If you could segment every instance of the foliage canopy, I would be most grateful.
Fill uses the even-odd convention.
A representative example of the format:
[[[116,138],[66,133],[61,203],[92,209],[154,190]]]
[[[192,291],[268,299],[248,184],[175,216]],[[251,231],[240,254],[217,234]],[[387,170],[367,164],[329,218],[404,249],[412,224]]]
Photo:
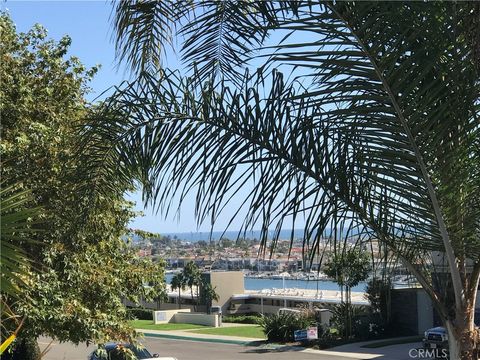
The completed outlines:
[[[20,336],[34,338],[42,334],[61,341],[83,342],[88,341],[101,342],[110,339],[127,339],[135,333],[128,325],[122,299],[138,301],[140,296],[161,296],[164,288],[163,265],[139,259],[125,241],[126,226],[133,216],[132,205],[123,199],[123,192],[132,189],[132,181],[120,182],[115,177],[107,178],[88,171],[86,159],[90,151],[83,147],[79,153],[78,129],[84,126],[87,115],[96,109],[88,105],[85,98],[89,83],[97,68],[86,69],[76,57],[66,57],[71,41],[67,35],[59,41],[49,40],[45,29],[37,24],[29,32],[17,34],[11,19],[3,13],[0,20],[2,39],[0,43],[0,79],[1,127],[2,137],[0,145],[2,156],[1,177],[5,185],[31,194],[27,201],[15,204],[14,211],[20,213],[41,207],[38,217],[38,231],[33,234],[16,231],[16,238],[4,239],[2,226],[2,247],[4,240],[21,248],[35,266],[21,264],[16,270],[21,270],[23,275],[19,299],[3,295],[3,299],[18,316],[27,316]],[[2,322],[2,336],[10,332],[13,325],[7,320]],[[105,182],[115,183],[116,191],[99,191]],[[150,283],[152,287],[145,287],[144,283]]]

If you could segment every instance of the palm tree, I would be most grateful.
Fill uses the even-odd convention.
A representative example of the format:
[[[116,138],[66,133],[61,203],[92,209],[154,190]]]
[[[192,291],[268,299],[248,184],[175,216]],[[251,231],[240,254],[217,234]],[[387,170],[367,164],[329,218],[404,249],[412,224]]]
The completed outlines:
[[[197,265],[193,262],[188,262],[185,266],[182,273],[188,287],[190,288],[192,301],[194,305],[194,309],[196,312],[196,302],[194,299],[193,288],[195,287],[197,290],[197,297],[198,295],[198,289],[202,282],[201,273]]]
[[[200,294],[202,303],[206,305],[208,315],[209,314],[211,313],[212,301],[217,301],[219,300],[219,296],[217,292],[216,291],[216,287],[213,287],[210,282],[204,281],[202,281],[200,286],[201,286]]]
[[[263,1],[192,1],[131,1],[118,3],[115,20],[118,54],[139,73],[138,80],[121,88],[103,106],[110,111],[107,121],[96,121],[89,130],[98,133],[97,156],[113,149],[129,161],[125,176],[137,177],[144,185],[145,199],[166,210],[175,196],[183,200],[188,192],[196,191],[196,214],[199,222],[218,219],[227,204],[237,202],[240,214],[245,214],[244,229],[261,226],[263,247],[273,251],[281,227],[294,228],[304,218],[305,255],[312,257],[322,251],[321,240],[326,238],[333,248],[348,241],[362,243],[374,240],[400,260],[426,290],[449,333],[451,358],[473,359],[478,340],[473,324],[474,308],[480,276],[480,226],[479,19],[479,3]],[[176,34],[183,38],[181,55],[188,68],[187,75],[161,69],[163,52]],[[261,63],[257,71],[244,72],[245,68]],[[276,235],[269,244],[267,234],[273,227]],[[234,197],[243,188],[241,199]],[[279,69],[291,73],[287,78]]]
[[[176,273],[172,278],[171,283],[171,287],[173,291],[177,289],[178,289],[178,308],[181,309],[181,290],[184,290],[186,286],[186,282],[184,277],[182,273]]]
[[[7,327],[2,325],[2,337],[5,341],[0,345],[0,354],[2,354],[16,338],[17,334],[22,328],[24,319],[19,319],[17,315],[13,313],[6,300],[18,299],[22,292],[22,287],[28,286],[28,279],[31,273],[33,264],[29,255],[21,246],[34,241],[30,237],[39,230],[34,228],[41,208],[37,208],[28,207],[28,203],[32,201],[30,191],[19,189],[18,183],[10,186],[3,186],[0,190],[0,212],[1,210],[0,243],[1,297],[2,320],[6,323],[13,321],[15,322],[13,334],[3,334]]]

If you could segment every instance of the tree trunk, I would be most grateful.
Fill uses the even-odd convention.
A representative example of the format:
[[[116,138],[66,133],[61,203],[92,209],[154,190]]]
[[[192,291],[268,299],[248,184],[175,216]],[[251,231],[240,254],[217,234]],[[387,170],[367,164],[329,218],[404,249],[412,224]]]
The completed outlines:
[[[198,311],[196,309],[196,304],[194,300],[193,290],[193,286],[189,288],[191,289],[191,295],[192,301],[194,312]]]
[[[474,312],[473,308],[458,312],[455,322],[452,320],[445,321],[446,328],[448,333],[450,360],[477,360],[479,355],[477,345],[478,347],[478,338],[479,336],[478,331],[475,327],[474,322]]]
[[[345,299],[347,306],[347,339],[351,337],[352,335],[352,315],[353,311],[351,303],[351,291],[350,286],[347,285],[345,288],[346,289],[345,293],[346,293]]]
[[[178,305],[178,308],[181,309],[181,290],[179,287]]]

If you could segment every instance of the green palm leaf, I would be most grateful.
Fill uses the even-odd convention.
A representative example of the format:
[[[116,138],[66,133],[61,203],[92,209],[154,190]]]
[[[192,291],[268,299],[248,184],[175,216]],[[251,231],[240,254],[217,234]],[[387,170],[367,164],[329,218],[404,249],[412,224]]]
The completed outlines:
[[[129,0],[116,3],[115,8],[115,15],[113,19],[114,28],[116,32],[116,47],[117,55],[121,60],[125,60],[134,70],[146,70],[158,68],[161,64],[162,58],[167,46],[172,44],[172,35],[177,15],[176,9],[178,9],[175,1],[145,1]]]
[[[234,207],[232,218],[243,216],[245,229],[261,226],[263,249],[275,250],[275,238],[283,226],[294,228],[299,218],[304,218],[304,257],[311,259],[322,250],[325,241],[335,247],[346,242],[378,241],[406,265],[430,295],[446,322],[453,310],[459,319],[472,306],[467,303],[475,298],[480,271],[480,124],[478,34],[479,5],[471,3],[339,2],[268,2],[228,37],[219,42],[217,34],[224,18],[218,18],[215,11],[200,14],[198,24],[206,24],[206,33],[189,32],[188,22],[181,29],[188,38],[185,57],[192,70],[189,78],[167,70],[151,73],[118,91],[105,106],[108,111],[115,110],[114,121],[91,123],[95,133],[108,134],[116,151],[124,157],[138,180],[144,184],[144,196],[168,213],[174,199],[184,200],[189,192],[195,192],[197,220],[214,223]],[[240,76],[241,51],[251,56],[267,35],[276,29],[284,35],[277,45],[261,48],[259,59],[266,61],[256,74]],[[215,59],[214,44],[220,44],[232,66],[221,69],[225,76],[216,82],[205,82],[213,72],[210,60]],[[455,295],[455,309],[447,309],[446,294],[451,286]],[[452,284],[436,290],[447,267]],[[244,42],[251,49],[247,51],[235,42],[248,33],[249,25],[255,28]],[[445,255],[446,263],[435,263],[437,254]],[[281,72],[271,68],[280,68],[291,74],[286,81]],[[274,241],[268,242],[269,231],[273,229]]]
[[[31,200],[30,192],[25,190],[17,190],[15,186],[4,187],[0,190],[1,210],[1,228],[0,226],[1,246],[0,264],[1,270],[1,290],[4,295],[15,297],[19,295],[20,286],[28,276],[30,270],[32,265],[28,255],[22,248],[21,244],[32,242],[30,235],[36,231],[33,226],[39,213],[39,208],[30,208],[26,207]]]

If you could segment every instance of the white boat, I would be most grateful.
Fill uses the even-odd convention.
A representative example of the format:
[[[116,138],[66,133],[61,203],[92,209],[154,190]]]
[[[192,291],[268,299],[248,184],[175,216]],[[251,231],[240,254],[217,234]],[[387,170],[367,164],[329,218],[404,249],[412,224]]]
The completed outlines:
[[[292,276],[287,272],[282,272],[284,273],[276,274],[272,275],[271,278],[274,279],[284,279],[289,278]]]

